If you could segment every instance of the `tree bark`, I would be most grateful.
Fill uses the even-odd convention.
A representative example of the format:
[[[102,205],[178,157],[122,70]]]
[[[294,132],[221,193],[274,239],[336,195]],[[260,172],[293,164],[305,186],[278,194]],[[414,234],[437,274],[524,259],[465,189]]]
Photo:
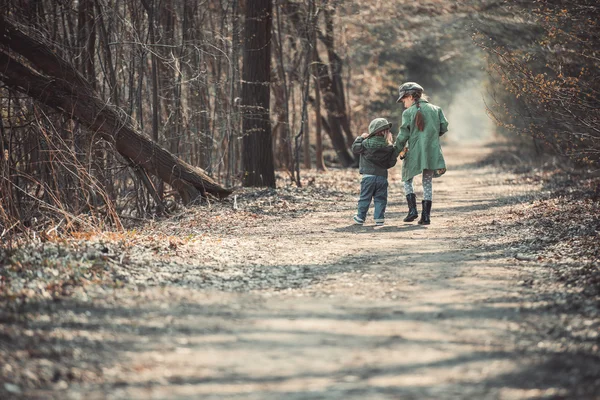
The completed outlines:
[[[276,111],[278,122],[280,122],[280,137],[279,135],[280,146],[277,153],[279,162],[283,163],[286,169],[293,174],[295,167],[295,161],[293,157],[294,152],[292,148],[292,135],[290,129],[290,109],[289,105],[290,97],[287,73],[285,67],[283,46],[283,42],[281,22],[281,10],[277,3],[277,23],[276,36],[272,38],[272,42],[275,48],[276,72],[275,82],[272,82],[275,98],[274,107]]]
[[[336,84],[330,75],[329,66],[321,60],[316,49],[316,39],[313,39],[314,45],[313,72],[318,82],[327,115],[327,125],[329,128],[324,130],[330,137],[331,141],[339,160],[344,167],[349,167],[355,165],[355,161],[349,150],[351,143],[346,143],[347,139],[344,136],[344,130],[350,138],[349,123],[345,109],[345,99],[343,99],[343,87],[341,92],[342,99],[339,98],[340,94],[336,89]],[[283,4],[289,9],[287,14],[295,25],[300,35],[303,30],[306,29],[306,24],[298,17],[301,13],[297,10],[302,7],[301,3],[286,1]],[[326,45],[329,53],[336,54],[327,44],[327,38],[323,39],[323,35],[319,31],[315,24],[313,28],[315,32]],[[330,67],[340,66],[341,64],[334,64]],[[332,71],[332,76],[335,76],[335,71]]]
[[[152,140],[157,143],[160,143],[159,133],[160,117],[160,113],[161,105],[159,99],[159,66],[157,54],[158,50],[156,38],[156,20],[155,16],[157,7],[154,0],[149,1],[145,0],[142,0],[142,4],[146,10],[148,19],[148,36],[150,48],[151,69],[150,71],[152,87]],[[164,188],[162,182],[160,181],[155,183],[157,192],[160,198],[163,199]]]
[[[272,106],[275,122],[275,124],[272,128],[272,137],[273,147],[277,155],[274,159],[274,164],[279,168],[284,168],[291,172],[293,171],[292,151],[289,130],[289,121],[286,103],[287,99],[284,88],[284,84],[277,74],[272,82],[273,108]]]
[[[303,121],[304,127],[303,150],[304,164],[304,168],[309,169],[312,167],[311,160],[311,152],[309,129],[308,118],[308,114],[306,115],[306,119],[307,120]]]
[[[327,169],[324,162],[323,154],[322,131],[322,125],[321,104],[319,79],[315,75],[314,79],[315,101],[315,123],[316,127],[315,132],[316,160],[316,166],[317,170],[322,171],[326,171]],[[315,51],[316,54],[316,48]]]
[[[333,83],[328,73],[328,68],[316,54],[314,63],[316,71],[316,76],[319,81],[319,88],[321,89],[323,102],[327,113],[327,122],[329,127],[326,131],[329,135],[340,161],[344,167],[349,167],[353,165],[355,161],[350,153],[345,139],[343,134],[342,125],[342,121],[345,116],[345,111],[341,107],[338,97],[334,91]]]
[[[321,109],[320,82],[318,78],[318,69],[315,64],[318,62],[317,37],[317,20],[315,19],[313,26],[309,28],[312,29],[311,40],[311,45],[312,51],[310,55],[313,66],[313,72],[315,96],[315,100],[314,104],[315,108],[315,142],[316,158],[315,163],[317,171],[326,171],[327,169],[324,162],[323,154],[322,131],[321,118],[322,120]],[[310,4],[314,7],[314,0],[311,0]]]
[[[325,36],[322,40],[326,47],[330,66],[331,80],[332,84],[331,89],[339,103],[339,121],[346,135],[347,145],[350,148],[354,140],[354,137],[350,128],[350,120],[346,111],[347,107],[346,105],[344,87],[342,79],[342,61],[335,51],[334,42],[334,28],[333,17],[334,9],[332,8],[325,7],[324,15],[325,19],[326,31]]]
[[[246,3],[246,10],[244,50],[242,82],[243,142],[242,164],[243,168],[243,175],[242,182],[245,187],[266,186],[275,187],[275,181],[271,132],[270,109],[270,50],[272,19],[272,5],[271,0],[255,0],[251,3]]]
[[[85,79],[67,62],[50,49],[45,43],[26,34],[6,19],[0,16],[0,79],[8,86],[28,95],[45,104],[64,113],[68,116],[77,120],[107,141],[114,144],[118,152],[144,168],[150,173],[159,177],[178,191],[184,203],[188,203],[200,195],[211,194],[221,198],[228,196],[232,191],[219,185],[203,171],[184,162],[136,130],[128,115],[101,100]],[[14,57],[15,53],[27,59],[32,67],[26,66]]]

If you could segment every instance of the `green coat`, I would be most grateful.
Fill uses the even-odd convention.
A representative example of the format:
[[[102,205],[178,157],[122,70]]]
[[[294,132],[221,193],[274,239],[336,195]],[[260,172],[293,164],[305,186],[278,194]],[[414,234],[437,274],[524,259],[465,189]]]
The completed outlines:
[[[402,173],[402,180],[406,181],[417,175],[421,174],[424,169],[437,170],[435,176],[439,176],[444,173],[446,167],[439,140],[440,136],[447,132],[448,122],[441,108],[437,106],[430,104],[425,100],[419,100],[421,111],[424,118],[425,126],[423,131],[419,131],[414,122],[417,109],[416,103],[411,106],[402,113],[402,124],[394,146],[398,149],[403,149],[407,144],[409,149],[403,162]]]

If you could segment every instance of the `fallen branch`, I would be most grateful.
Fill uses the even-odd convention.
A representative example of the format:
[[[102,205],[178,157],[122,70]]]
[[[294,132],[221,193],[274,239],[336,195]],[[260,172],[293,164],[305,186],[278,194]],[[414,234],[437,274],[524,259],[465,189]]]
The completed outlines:
[[[89,84],[70,63],[62,58],[41,40],[25,33],[15,25],[4,18],[0,16],[0,80],[13,89],[26,94],[38,101],[63,113],[68,117],[76,119],[105,140],[113,144],[119,153],[176,189],[185,204],[190,203],[199,196],[205,197],[210,194],[220,198],[226,197],[233,191],[220,185],[199,168],[194,167],[174,155],[137,130],[128,115],[100,98]],[[27,60],[27,65],[23,62],[23,58]]]

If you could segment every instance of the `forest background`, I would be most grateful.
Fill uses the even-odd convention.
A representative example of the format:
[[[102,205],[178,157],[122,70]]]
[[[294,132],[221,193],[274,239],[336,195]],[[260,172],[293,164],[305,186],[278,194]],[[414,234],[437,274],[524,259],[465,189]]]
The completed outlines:
[[[300,168],[350,167],[356,164],[348,146],[376,115],[399,121],[401,110],[393,101],[397,86],[408,79],[422,84],[435,102],[446,109],[454,129],[450,140],[461,141],[484,137],[493,130],[505,135],[522,150],[560,155],[564,162],[598,170],[600,148],[598,122],[598,5],[592,1],[428,1],[418,2],[378,1],[368,5],[352,1],[314,0],[299,2],[288,0],[269,2],[146,0],[137,1],[85,0],[77,1],[3,1],[1,6],[4,35],[2,46],[2,122],[0,132],[3,154],[0,164],[0,232],[4,244],[14,237],[50,236],[91,229],[121,229],[123,218],[147,218],[207,195],[228,196],[234,186],[275,186],[274,170],[301,186]],[[259,81],[269,80],[266,104],[256,106],[253,91],[244,92],[244,65],[251,57],[268,58],[269,71]],[[252,29],[262,30],[268,22],[268,52],[252,52]],[[259,179],[248,179],[250,167],[244,159],[264,169]],[[243,121],[263,121],[258,128]],[[69,83],[62,93],[56,82]],[[272,18],[261,21],[261,11]],[[273,152],[263,151],[271,141]]]

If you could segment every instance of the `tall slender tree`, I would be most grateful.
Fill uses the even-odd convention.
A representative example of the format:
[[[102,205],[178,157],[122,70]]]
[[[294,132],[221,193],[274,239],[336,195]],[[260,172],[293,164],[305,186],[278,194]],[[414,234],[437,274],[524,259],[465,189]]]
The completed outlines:
[[[243,146],[242,158],[243,186],[247,187],[264,186],[275,187],[275,182],[270,115],[270,63],[271,57],[270,50],[273,6],[271,0],[256,0],[246,4],[246,12],[242,78]]]

